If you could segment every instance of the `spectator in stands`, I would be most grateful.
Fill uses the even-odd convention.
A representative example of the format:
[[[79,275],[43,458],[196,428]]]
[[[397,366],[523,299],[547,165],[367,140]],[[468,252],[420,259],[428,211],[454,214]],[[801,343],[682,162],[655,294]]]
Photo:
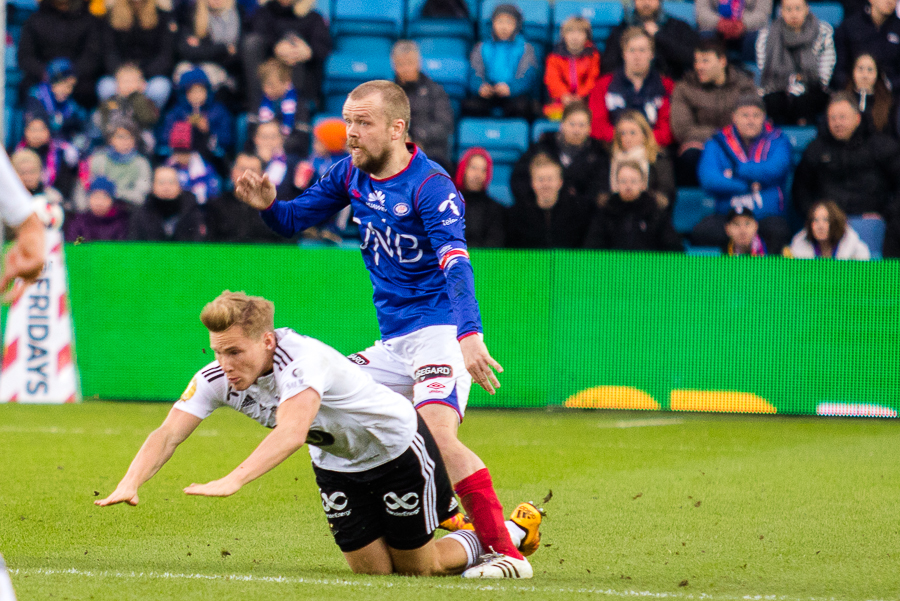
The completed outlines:
[[[810,12],[807,0],[782,0],[781,15],[761,30],[756,43],[756,62],[761,74],[761,81],[768,116],[777,125],[815,124],[827,103],[827,86],[831,78],[836,61],[832,26],[820,20]]]
[[[145,93],[161,111],[167,103],[172,89],[171,75],[174,65],[175,36],[176,26],[169,13],[158,8],[154,0],[115,0],[103,28],[103,53],[106,75],[98,82],[97,93],[102,102],[118,94],[117,82],[113,76],[123,64],[133,63],[139,67],[143,76],[147,78]]]
[[[24,187],[35,197],[44,196],[49,203],[62,204],[64,200],[61,193],[51,186],[46,185],[43,180],[43,166],[40,156],[32,150],[27,148],[22,148],[13,153],[10,159],[12,165]]]
[[[88,162],[90,182],[101,176],[113,182],[116,186],[114,197],[133,206],[141,206],[151,188],[150,182],[152,173],[149,161],[139,153],[137,146],[139,131],[137,125],[125,116],[117,116],[111,119],[107,132],[107,146],[100,148],[89,157]]]
[[[240,58],[238,54],[241,39],[242,19],[234,0],[195,0],[194,9],[187,24],[181,28],[178,37],[178,55],[182,61],[175,67],[174,78],[179,84],[182,74],[194,68],[201,68],[206,75],[213,91],[218,91],[224,87],[232,95],[237,92],[237,83],[236,76],[240,71]]]
[[[621,36],[623,66],[612,73],[601,77],[590,96],[589,105],[593,115],[591,136],[610,144],[615,134],[615,124],[622,111],[629,109],[640,111],[652,127],[654,136],[660,146],[665,147],[673,142],[670,120],[670,98],[675,86],[672,80],[662,75],[652,67],[654,52],[654,39],[642,28],[634,26],[628,29]]]
[[[736,101],[741,96],[756,93],[756,88],[751,78],[741,71],[728,65],[725,46],[719,40],[709,39],[700,42],[694,53],[694,70],[686,75],[684,79],[675,86],[671,101],[671,128],[679,147],[676,159],[676,178],[680,186],[694,186],[698,184],[696,169],[704,144],[718,131],[730,124]]]
[[[256,126],[251,143],[251,151],[263,161],[263,169],[265,173],[276,188],[279,198],[293,198],[298,194],[295,178],[298,171],[299,157],[286,153],[284,146],[284,138],[278,121],[270,121]]]
[[[322,119],[313,130],[312,154],[305,160],[300,162],[295,170],[294,183],[297,193],[301,193],[314,184],[329,171],[334,164],[348,156],[347,145],[346,125],[341,117]],[[339,243],[348,238],[359,238],[358,228],[352,223],[352,208],[348,205],[319,226],[307,229],[302,235],[305,240],[318,240],[328,242]]]
[[[259,66],[258,73],[263,92],[255,115],[251,116],[251,123],[265,123],[274,121],[279,123],[285,140],[284,145],[293,154],[303,155],[307,153],[309,143],[308,126],[309,115],[307,103],[301,101],[292,79],[290,67],[276,58],[270,58]]]
[[[421,57],[418,46],[414,41],[401,40],[392,47],[391,61],[395,76],[395,82],[404,89],[409,99],[411,112],[409,138],[422,149],[429,158],[436,161],[449,170],[450,162],[449,138],[454,129],[454,115],[449,98],[442,86],[434,81],[421,71]]]
[[[583,101],[572,101],[565,109],[559,130],[555,132],[545,132],[518,160],[514,166],[511,178],[511,190],[514,196],[525,197],[531,190],[531,179],[530,175],[532,159],[539,154],[546,154],[552,157],[562,165],[564,186],[570,194],[576,197],[593,198],[600,192],[607,189],[607,182],[604,175],[608,169],[609,157],[602,143],[590,136],[591,111]]]
[[[673,225],[668,210],[668,200],[662,195],[648,191],[646,173],[639,163],[632,161],[622,161],[615,166],[616,192],[601,195],[584,242],[584,248],[631,251],[664,251],[683,252],[683,244]]]
[[[508,224],[506,246],[516,248],[578,248],[582,246],[592,210],[592,203],[582,197],[577,196],[563,184],[563,167],[557,160],[549,155],[541,153],[534,156],[530,164],[531,189],[523,196],[514,195],[514,206],[511,210]]]
[[[795,258],[811,259],[816,258],[828,258],[867,261],[871,259],[870,250],[848,223],[846,214],[833,201],[821,201],[815,203],[810,210],[804,228],[794,236],[790,246],[790,254]]]
[[[156,125],[160,116],[160,109],[145,93],[147,84],[140,69],[134,63],[125,63],[118,68],[115,75],[115,94],[103,102],[93,116],[90,136],[94,144],[106,138],[111,123],[115,118],[122,117],[134,123],[138,129],[138,142],[142,151],[152,152],[155,142],[151,129]]]
[[[754,47],[759,30],[766,26],[772,14],[773,4],[772,0],[697,0],[695,5],[698,27],[701,32],[715,33],[725,41],[730,51],[745,62],[752,62],[755,56]]]
[[[152,193],[148,196],[145,203],[133,213],[130,223],[129,239],[139,241],[200,242],[206,240],[206,228],[200,208],[191,192],[182,190],[177,172],[171,167],[161,166],[156,168],[153,177]]]
[[[499,4],[492,13],[492,37],[476,44],[470,55],[470,97],[463,102],[463,112],[475,116],[489,116],[497,108],[507,117],[519,117],[531,120],[538,114],[537,102],[534,98],[538,69],[534,47],[526,41],[521,32],[522,15],[518,8],[511,4]]]
[[[621,37],[628,28],[635,26],[640,27],[652,37],[655,49],[654,68],[661,73],[677,81],[693,67],[693,51],[699,40],[698,32],[687,23],[666,14],[662,7],[662,0],[635,0],[633,8],[625,17],[622,23],[613,28],[607,40],[602,63],[603,72],[608,73],[620,68],[623,64],[621,45]]]
[[[846,92],[838,92],[832,96],[827,109],[827,125],[807,147],[795,172],[792,192],[795,209],[802,215],[808,215],[817,201],[827,199],[834,201],[846,215],[887,219],[889,227],[900,202],[900,143],[883,134],[870,132],[863,126],[856,99]]]
[[[454,181],[458,190],[462,193],[465,203],[466,239],[469,248],[478,247],[496,248],[504,245],[505,232],[504,223],[505,218],[504,209],[487,192],[493,173],[493,162],[489,153],[483,148],[475,147],[467,150],[461,158],[456,171]]]
[[[751,209],[759,223],[760,234],[770,252],[779,254],[789,242],[791,231],[786,218],[784,202],[786,181],[790,170],[792,150],[789,140],[767,120],[762,99],[755,93],[740,98],[733,113],[733,123],[715,135],[706,144],[697,170],[702,189],[716,200],[716,214],[704,218],[693,229],[692,238],[694,245],[724,247],[727,241],[725,230],[726,216],[731,209],[741,207]]]
[[[870,54],[881,68],[890,83],[891,89],[895,90],[900,89],[900,19],[896,14],[896,0],[869,0],[868,6],[863,10],[847,15],[835,31],[834,37],[837,60],[831,84],[832,89],[843,89],[851,79],[854,59],[861,54],[866,53]]]
[[[893,120],[894,116],[894,99],[888,83],[871,54],[862,54],[855,61],[851,79],[846,88],[857,100],[857,107],[870,131],[889,134],[894,131]]]
[[[767,255],[766,245],[758,234],[759,224],[752,209],[742,206],[738,206],[729,210],[725,218],[724,228],[727,242],[723,252],[728,256],[742,256],[761,257]]]
[[[80,149],[85,148],[84,134],[87,126],[87,116],[85,111],[72,97],[77,81],[74,67],[69,59],[59,58],[49,62],[47,68],[47,80],[31,89],[26,105],[26,113],[44,112],[49,118],[49,124],[52,136],[69,143]]]
[[[325,61],[332,49],[332,42],[327,23],[319,13],[312,9],[316,0],[270,0],[260,6],[254,13],[250,23],[250,32],[244,36],[242,58],[248,96],[248,107],[253,110],[259,106],[262,88],[256,70],[266,59],[274,56],[290,67],[293,84],[302,99],[316,101],[320,99]]]
[[[271,230],[262,220],[258,211],[239,201],[234,194],[234,186],[237,179],[247,171],[262,175],[262,161],[254,155],[245,153],[238,153],[232,168],[229,189],[207,203],[207,220],[209,241],[214,242],[245,243],[281,243],[289,240]]]
[[[611,149],[611,160],[609,177],[610,191],[617,192],[615,176],[618,164],[625,162],[632,162],[639,165],[648,183],[648,191],[662,194],[669,202],[670,209],[675,199],[676,188],[673,165],[664,148],[659,147],[646,120],[640,112],[632,110],[623,111],[617,123]]]
[[[115,199],[115,184],[104,177],[99,177],[91,182],[88,192],[88,211],[75,214],[70,216],[65,225],[65,239],[69,242],[118,241],[128,240],[130,216],[127,206]]]
[[[21,86],[21,99],[34,86],[46,80],[48,64],[54,59],[65,58],[71,61],[77,78],[74,96],[82,106],[94,106],[96,102],[95,87],[98,75],[98,67],[101,62],[101,49],[98,20],[89,13],[86,3],[82,0],[43,0],[38,5],[38,10],[27,19],[22,28],[17,55],[18,63],[23,75]]]
[[[233,151],[233,133],[234,125],[231,115],[225,107],[214,99],[212,87],[204,71],[200,67],[183,73],[179,82],[176,104],[167,114],[164,121],[163,132],[165,139],[169,139],[174,125],[179,122],[189,122],[194,146],[209,163]]]
[[[49,125],[50,118],[41,111],[34,113],[29,113],[24,116],[25,125],[23,138],[15,149],[29,149],[35,152],[43,163],[42,176],[42,181],[45,186],[54,187],[62,194],[64,199],[70,199],[77,179],[79,158],[77,149],[69,143],[53,137]]]
[[[576,100],[586,101],[600,76],[600,54],[593,42],[590,22],[582,16],[571,16],[560,27],[560,40],[547,58],[544,79],[550,101],[544,108],[544,115],[553,120],[561,119],[564,108]]]
[[[186,121],[179,121],[174,124],[170,132],[169,144],[172,154],[165,164],[177,171],[180,185],[182,189],[191,192],[199,205],[205,205],[208,199],[219,194],[220,190],[220,183],[214,169],[208,164],[197,150],[197,143],[193,138],[191,122]]]

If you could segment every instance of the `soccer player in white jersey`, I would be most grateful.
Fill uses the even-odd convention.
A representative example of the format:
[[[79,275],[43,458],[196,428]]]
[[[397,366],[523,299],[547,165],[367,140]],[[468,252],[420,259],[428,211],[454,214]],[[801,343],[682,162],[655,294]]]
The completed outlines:
[[[19,277],[27,283],[37,278],[43,269],[46,252],[44,238],[45,226],[34,212],[31,202],[33,198],[24,187],[15,172],[5,151],[0,150],[0,219],[16,231],[16,241],[5,256],[3,273],[0,277],[0,291],[5,291]]]
[[[435,542],[432,535],[440,522],[456,511],[456,502],[439,452],[427,427],[410,404],[396,393],[372,380],[371,376],[328,345],[285,328],[274,330],[274,305],[265,299],[227,291],[205,306],[199,318],[209,330],[216,361],[199,370],[160,428],[150,434],[113,494],[95,504],[105,506],[123,502],[137,505],[139,487],[156,473],[203,420],[218,407],[232,407],[273,430],[243,463],[225,477],[205,484],[193,484],[184,490],[190,495],[229,496],[284,461],[306,443],[309,447],[322,503],[334,537],[353,572],[366,574],[447,575],[460,573],[477,562],[484,550],[473,531],[456,531]],[[529,578],[532,574],[527,562],[517,577]]]
[[[499,383],[493,370],[503,371],[486,349],[464,233],[464,200],[445,170],[406,140],[410,119],[409,101],[401,87],[387,80],[363,83],[349,94],[343,110],[351,156],[335,164],[325,176],[294,200],[276,201],[276,190],[267,177],[247,172],[236,183],[236,197],[261,211],[262,219],[275,231],[290,237],[351,205],[363,241],[361,249],[372,282],[381,338],[373,347],[349,357],[377,380],[410,399],[434,435],[457,494],[484,547],[503,555],[476,568],[488,577],[508,577],[508,566],[528,564],[524,556],[538,549],[541,514],[531,504],[522,504],[513,512],[515,525],[509,533],[485,463],[459,440],[456,432],[463,418],[472,379],[492,395]],[[523,554],[511,537],[524,534]]]

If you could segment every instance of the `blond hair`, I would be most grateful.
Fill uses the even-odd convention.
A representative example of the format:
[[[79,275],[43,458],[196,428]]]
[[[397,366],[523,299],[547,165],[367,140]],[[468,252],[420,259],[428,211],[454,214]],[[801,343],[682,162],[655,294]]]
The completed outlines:
[[[563,36],[568,32],[574,30],[581,30],[585,32],[588,40],[592,40],[592,28],[590,22],[584,17],[575,15],[568,18],[560,25],[560,35]]]
[[[156,4],[154,0],[142,0],[140,5],[135,11],[131,0],[115,0],[109,15],[109,21],[112,28],[118,31],[128,31],[133,27],[136,16],[141,29],[148,30],[156,28],[158,24],[158,14]]]
[[[387,80],[374,80],[358,85],[348,96],[348,100],[358,101],[374,94],[380,94],[382,101],[382,110],[389,124],[401,119],[404,123],[404,133],[408,132],[411,116],[411,111],[408,97],[402,88],[395,83]]]
[[[650,46],[651,52],[655,52],[655,42],[654,37],[649,34],[643,27],[637,26],[629,26],[623,33],[620,40],[620,45],[623,51],[624,51],[628,44],[635,39],[643,37],[648,40]]]
[[[226,290],[204,307],[200,315],[200,320],[210,332],[218,333],[227,330],[233,326],[237,326],[241,328],[245,336],[254,339],[260,339],[265,333],[274,331],[274,303],[262,297],[252,297],[243,292],[234,292]]]
[[[29,148],[23,148],[14,152],[10,158],[11,163],[17,172],[21,166],[28,164],[36,165],[39,170],[43,170],[43,164],[39,155],[33,150]]]
[[[286,83],[291,81],[291,68],[279,59],[273,57],[260,64],[257,70],[258,77],[262,83],[274,79],[282,83]]]
[[[621,144],[621,134],[618,127],[621,122],[629,121],[638,125],[644,136],[644,144],[647,160],[651,163],[655,163],[660,150],[653,133],[653,131],[643,114],[636,110],[631,109],[622,112],[617,121],[612,145],[613,153],[614,154],[624,151]]]

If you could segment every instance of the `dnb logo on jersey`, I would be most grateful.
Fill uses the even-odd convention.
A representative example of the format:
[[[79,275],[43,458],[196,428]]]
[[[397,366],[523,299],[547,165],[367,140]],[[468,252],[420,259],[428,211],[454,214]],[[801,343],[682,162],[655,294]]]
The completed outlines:
[[[387,513],[397,517],[406,517],[416,515],[420,512],[419,501],[419,495],[414,492],[409,492],[401,497],[392,491],[383,496]]]
[[[452,377],[453,373],[452,367],[449,365],[440,365],[430,364],[421,367],[416,370],[414,374],[414,380],[418,383],[434,378],[444,377],[448,378]]]

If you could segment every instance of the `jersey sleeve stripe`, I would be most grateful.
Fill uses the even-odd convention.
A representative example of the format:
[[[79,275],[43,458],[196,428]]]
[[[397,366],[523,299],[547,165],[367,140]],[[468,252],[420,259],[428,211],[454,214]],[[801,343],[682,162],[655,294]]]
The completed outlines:
[[[279,345],[275,348],[276,353],[280,353],[286,361],[288,363],[292,362],[293,360],[289,353],[287,353],[284,349],[284,348]]]
[[[221,378],[225,376],[224,372],[220,372],[210,377],[207,378],[207,381],[211,383],[216,380]]]
[[[455,257],[462,257],[468,259],[469,255],[467,251],[463,249],[452,249],[443,255],[440,260],[439,267],[443,270],[451,260]]]

